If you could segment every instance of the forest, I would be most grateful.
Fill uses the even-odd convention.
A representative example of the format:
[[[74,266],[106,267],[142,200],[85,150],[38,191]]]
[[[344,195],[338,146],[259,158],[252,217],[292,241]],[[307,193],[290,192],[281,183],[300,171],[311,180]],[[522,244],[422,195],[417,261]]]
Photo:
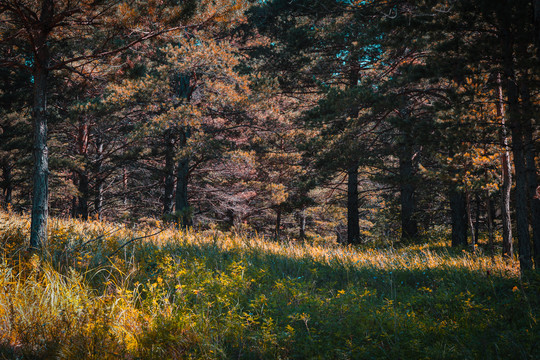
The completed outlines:
[[[0,359],[226,359],[424,359],[534,359],[540,352],[540,121],[540,0],[0,0]]]

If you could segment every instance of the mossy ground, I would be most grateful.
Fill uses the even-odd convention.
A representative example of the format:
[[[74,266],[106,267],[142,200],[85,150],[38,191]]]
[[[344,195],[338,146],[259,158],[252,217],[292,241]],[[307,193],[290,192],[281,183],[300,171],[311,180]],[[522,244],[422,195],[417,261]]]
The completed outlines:
[[[477,251],[449,249],[445,239],[432,239],[429,243],[398,247],[367,245],[355,248],[326,243],[273,242],[259,237],[213,231],[182,232],[172,229],[150,228],[135,230],[103,222],[52,219],[49,226],[49,245],[45,254],[30,254],[26,251],[29,225],[28,218],[0,212],[0,358],[133,359],[219,359],[224,358],[267,359],[532,359],[540,355],[540,328],[538,324],[540,305],[540,275],[536,272],[520,275],[517,263]]]

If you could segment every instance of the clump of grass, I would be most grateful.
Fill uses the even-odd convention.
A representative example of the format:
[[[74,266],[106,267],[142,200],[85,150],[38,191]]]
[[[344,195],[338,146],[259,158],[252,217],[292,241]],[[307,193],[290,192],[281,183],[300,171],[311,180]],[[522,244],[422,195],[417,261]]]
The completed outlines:
[[[239,358],[267,359],[306,358],[356,359],[361,358],[533,358],[539,351],[540,330],[538,324],[540,277],[535,272],[521,278],[516,263],[477,252],[449,250],[443,239],[399,248],[351,247],[269,241],[263,238],[214,231],[194,232],[163,228],[130,229],[114,224],[55,219],[51,224],[48,254],[40,258],[27,256],[24,251],[28,230],[27,219],[0,213],[0,244],[3,250],[3,264],[0,270],[0,351],[5,357],[48,358],[202,358],[206,359]]]

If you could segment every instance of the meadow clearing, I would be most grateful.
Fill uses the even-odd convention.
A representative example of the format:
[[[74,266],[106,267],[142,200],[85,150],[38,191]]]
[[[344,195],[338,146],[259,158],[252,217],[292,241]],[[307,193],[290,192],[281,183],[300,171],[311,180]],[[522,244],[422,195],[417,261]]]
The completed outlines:
[[[481,249],[451,249],[445,237],[407,246],[393,246],[390,242],[348,247],[320,239],[302,242],[290,241],[276,242],[252,235],[216,231],[183,231],[159,226],[134,229],[108,222],[52,219],[49,228],[49,243],[46,253],[34,254],[28,253],[29,218],[0,212],[0,358],[7,359],[119,359],[461,359],[534,359],[540,354],[540,328],[538,323],[540,280],[538,271],[520,275],[517,260],[504,261],[499,254],[493,256]]]

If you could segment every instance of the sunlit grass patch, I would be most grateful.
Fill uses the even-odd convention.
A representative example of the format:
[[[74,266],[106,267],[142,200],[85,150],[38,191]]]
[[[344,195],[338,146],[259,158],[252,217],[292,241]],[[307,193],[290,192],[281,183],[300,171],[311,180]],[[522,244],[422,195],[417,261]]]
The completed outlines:
[[[351,358],[532,358],[538,353],[539,327],[537,323],[539,305],[540,279],[534,272],[521,278],[515,261],[506,261],[478,251],[448,249],[444,240],[401,247],[344,247],[336,245],[269,241],[263,238],[215,231],[200,232],[161,228],[130,229],[119,225],[96,221],[87,222],[56,219],[51,222],[49,251],[41,257],[31,256],[25,252],[29,221],[16,216],[0,214],[0,242],[3,248],[0,303],[0,352],[6,356],[78,358],[205,358],[209,359],[230,358]]]

